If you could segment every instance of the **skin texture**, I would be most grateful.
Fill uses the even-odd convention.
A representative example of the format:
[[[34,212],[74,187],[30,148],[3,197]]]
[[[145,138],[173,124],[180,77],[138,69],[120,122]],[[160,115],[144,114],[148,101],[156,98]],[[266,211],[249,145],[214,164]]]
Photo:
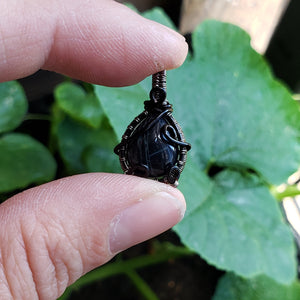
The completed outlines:
[[[23,77],[33,73],[41,68],[65,74],[72,77],[93,83],[112,86],[131,85],[156,72],[165,69],[175,68],[181,65],[187,54],[187,44],[182,36],[163,26],[154,22],[143,18],[126,7],[113,1],[103,0],[74,1],[70,0],[33,0],[29,1],[13,0],[5,0],[0,2],[0,81],[5,81]]]
[[[164,184],[131,176],[112,174],[96,173],[79,175],[54,181],[26,191],[17,195],[0,205],[0,291],[1,299],[56,299],[62,294],[65,288],[85,273],[105,263],[117,253],[129,247],[152,237],[168,229],[181,220],[185,210],[185,201],[180,191]],[[120,86],[133,84],[158,71],[175,68],[182,64],[187,54],[187,45],[182,36],[161,25],[143,18],[122,5],[109,0],[8,0],[2,0],[0,6],[0,82],[16,79],[29,75],[42,68],[65,74],[71,77],[98,84],[113,86]]]

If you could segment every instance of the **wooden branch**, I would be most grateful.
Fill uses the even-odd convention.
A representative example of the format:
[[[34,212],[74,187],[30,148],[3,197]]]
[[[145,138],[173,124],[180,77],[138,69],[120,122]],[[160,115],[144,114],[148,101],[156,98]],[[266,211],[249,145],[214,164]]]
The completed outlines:
[[[216,19],[222,21],[229,22],[239,26],[249,33],[252,39],[252,47],[257,51],[261,53],[265,52],[274,31],[282,15],[290,1],[291,0],[183,0],[181,15],[180,30],[183,34],[193,31],[195,27],[205,19]]]

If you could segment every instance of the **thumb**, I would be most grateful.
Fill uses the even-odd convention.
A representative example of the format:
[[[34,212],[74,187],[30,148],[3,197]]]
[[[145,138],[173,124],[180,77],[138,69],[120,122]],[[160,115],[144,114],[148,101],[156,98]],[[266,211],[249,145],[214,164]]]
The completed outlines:
[[[0,208],[0,294],[6,299],[56,299],[62,294],[65,288],[85,273],[109,260],[117,253],[129,247],[152,237],[168,229],[180,221],[184,213],[185,203],[182,194],[177,190],[164,184],[132,176],[95,173],[74,176],[48,183],[21,193],[3,203]]]

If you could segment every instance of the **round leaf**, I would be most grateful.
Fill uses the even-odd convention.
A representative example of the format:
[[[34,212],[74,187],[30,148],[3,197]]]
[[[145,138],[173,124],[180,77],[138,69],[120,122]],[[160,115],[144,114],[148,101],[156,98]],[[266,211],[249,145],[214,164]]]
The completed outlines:
[[[84,163],[88,172],[94,172],[119,173],[122,171],[120,165],[118,158],[112,150],[99,145],[95,146],[96,145],[89,147],[84,151],[83,156]]]
[[[194,55],[179,69],[169,73],[168,84],[168,98],[173,102],[176,115],[182,122],[186,135],[193,148],[191,154],[198,163],[200,168],[208,170],[212,165],[222,167],[236,168],[240,170],[253,170],[267,181],[274,184],[279,184],[286,180],[299,166],[300,156],[298,139],[299,133],[299,124],[295,129],[295,119],[300,119],[299,106],[285,87],[273,78],[270,69],[263,58],[250,47],[250,38],[243,30],[233,25],[214,21],[206,21],[192,34]]]
[[[84,89],[78,85],[70,82],[66,82],[59,85],[55,90],[55,98],[57,103],[60,108],[70,116],[75,119],[84,123],[94,128],[98,128],[102,121],[104,115],[99,100],[95,96],[93,92],[86,93]]]
[[[147,92],[145,88],[140,84],[123,88],[110,88],[102,86],[95,86],[95,92],[97,96],[101,101],[103,108],[111,123],[114,129],[119,140],[120,140],[124,132],[126,126],[140,113],[143,106],[143,101],[147,99]]]
[[[265,276],[259,276],[252,279],[244,279],[234,275],[235,274],[228,273],[221,278],[218,284],[213,300],[279,300],[300,300],[300,283],[296,281],[289,285],[282,285]]]
[[[261,181],[255,175],[247,174],[243,175],[237,172],[226,170],[217,175],[214,183],[204,175],[196,174],[189,165],[184,174],[189,179],[181,187],[184,194],[188,196],[188,209],[184,218],[175,228],[176,232],[180,235],[182,242],[194,250],[210,263],[222,269],[232,271],[246,277],[252,277],[262,273],[280,282],[289,283],[296,277],[296,256],[292,233],[284,222],[277,204]]]
[[[46,147],[29,136],[22,134],[12,133],[14,134],[7,134],[0,139],[0,192],[6,192],[25,187],[31,184],[38,184],[43,182],[50,181],[54,177],[56,169],[56,163]]]
[[[113,149],[117,142],[115,134],[107,122],[103,122],[100,128],[96,129],[86,126],[68,117],[67,117],[57,123],[57,136],[59,151],[66,165],[68,173],[77,173],[95,171],[120,171],[117,167],[118,156],[113,154]]]
[[[0,83],[0,133],[6,132],[15,129],[22,121],[25,114],[27,110],[27,102],[25,94],[23,89],[21,85],[16,81],[11,81],[9,82]]]

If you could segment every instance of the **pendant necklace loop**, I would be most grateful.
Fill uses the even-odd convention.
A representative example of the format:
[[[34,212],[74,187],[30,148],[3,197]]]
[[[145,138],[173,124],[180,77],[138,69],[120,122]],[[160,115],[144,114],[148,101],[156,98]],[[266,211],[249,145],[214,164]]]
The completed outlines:
[[[115,147],[114,152],[119,156],[120,164],[125,174],[129,174],[148,178],[152,178],[171,185],[175,187],[178,185],[178,180],[186,162],[187,152],[191,149],[191,145],[185,141],[184,135],[180,126],[172,115],[172,106],[166,99],[166,71],[162,71],[152,75],[152,88],[149,95],[151,99],[144,102],[144,111],[139,115],[130,123],[122,137],[121,143]]]

